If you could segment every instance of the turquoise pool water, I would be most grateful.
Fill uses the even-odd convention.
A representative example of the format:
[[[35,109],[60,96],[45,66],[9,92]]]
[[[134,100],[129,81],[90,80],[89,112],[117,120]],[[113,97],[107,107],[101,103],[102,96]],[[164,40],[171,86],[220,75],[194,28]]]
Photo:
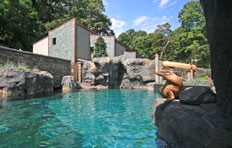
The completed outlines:
[[[42,147],[67,147],[106,148],[116,147],[117,148],[132,148],[136,147],[153,148],[157,147],[155,140],[157,127],[152,122],[152,106],[155,98],[159,97],[158,93],[151,92],[140,90],[122,90],[117,89],[113,90],[106,90],[83,92],[75,92],[63,95],[60,93],[53,96],[32,99],[20,101],[15,101],[1,102],[0,107],[0,147],[21,147],[25,148]]]

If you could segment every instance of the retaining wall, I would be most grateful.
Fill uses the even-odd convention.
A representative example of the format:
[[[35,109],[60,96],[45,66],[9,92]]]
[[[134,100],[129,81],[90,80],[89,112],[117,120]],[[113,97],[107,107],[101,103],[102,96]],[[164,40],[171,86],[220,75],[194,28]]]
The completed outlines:
[[[22,63],[26,65],[31,68],[36,68],[42,71],[47,71],[53,75],[55,84],[55,88],[59,88],[61,87],[61,83],[62,77],[66,75],[70,75],[71,65],[71,61],[58,58],[51,57],[37,54],[35,54],[31,52],[21,51],[6,47],[0,46],[0,64],[11,63],[15,65],[22,64]]]

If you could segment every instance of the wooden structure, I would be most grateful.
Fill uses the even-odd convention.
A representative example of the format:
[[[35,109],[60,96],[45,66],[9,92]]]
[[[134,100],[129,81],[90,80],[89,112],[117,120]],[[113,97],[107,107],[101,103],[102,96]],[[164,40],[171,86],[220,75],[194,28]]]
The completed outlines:
[[[191,62],[190,64],[177,62],[165,61],[160,60],[159,57],[158,53],[156,53],[155,58],[155,72],[158,72],[162,70],[162,69],[169,70],[170,66],[171,67],[177,68],[188,69],[188,80],[193,80],[193,70],[196,70],[197,68],[198,67]],[[162,80],[162,77],[156,75],[155,79],[158,84],[160,84]]]
[[[82,71],[82,63],[81,62],[77,62],[77,64],[71,64],[71,75],[75,77],[76,80],[80,83],[82,80],[82,73],[81,75]]]
[[[71,64],[71,75],[75,77],[76,80],[78,80],[78,75],[77,77],[78,69],[77,64]]]

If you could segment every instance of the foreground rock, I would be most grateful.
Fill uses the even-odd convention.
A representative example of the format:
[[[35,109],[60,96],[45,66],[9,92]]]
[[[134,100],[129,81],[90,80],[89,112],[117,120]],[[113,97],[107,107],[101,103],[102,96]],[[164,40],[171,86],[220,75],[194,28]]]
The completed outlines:
[[[62,84],[62,91],[65,92],[74,91],[80,89],[81,87],[77,82],[74,76],[64,76],[62,79],[61,86]]]
[[[155,80],[155,62],[152,60],[144,59],[140,59],[126,58],[123,56],[119,56],[121,57],[103,58],[96,58],[91,62],[92,61],[87,61],[83,63],[82,74],[82,79],[84,83],[89,83],[94,86],[98,86],[99,85],[104,87],[113,88],[146,88],[148,84],[151,89],[151,84],[156,81]]]
[[[43,93],[49,93],[53,92],[54,83],[52,75],[50,73],[43,71],[39,73],[35,73],[19,71],[10,69],[2,68],[0,68],[0,97],[9,99],[25,97],[26,96],[30,96]]]
[[[180,98],[180,102],[184,104],[195,105],[199,105],[205,103],[216,103],[216,95],[209,87],[199,86],[195,86],[193,87],[188,89],[181,93],[179,97]]]
[[[228,118],[227,119],[225,115],[216,103],[211,103],[215,101],[215,96],[209,91],[207,94],[201,93],[209,90],[205,88],[196,88],[194,89],[190,89],[183,93],[185,93],[192,97],[199,96],[199,97],[194,99],[188,98],[184,101],[185,105],[178,100],[168,101],[163,98],[156,99],[153,108],[153,121],[159,128],[157,136],[165,141],[173,148],[221,148],[227,148],[232,147],[232,134],[231,129],[232,117]],[[186,97],[186,95],[182,95],[182,97]],[[197,94],[196,90],[200,91]],[[205,95],[198,95],[203,94]]]
[[[217,103],[228,116],[232,116],[232,76],[232,62],[231,64],[232,56],[232,40],[231,35],[232,37],[232,31],[231,27],[232,23],[232,0],[222,0],[218,1],[212,0],[200,0],[203,7],[204,13],[206,20],[206,25],[207,35],[210,46],[210,57],[212,73],[212,78],[217,91]]]

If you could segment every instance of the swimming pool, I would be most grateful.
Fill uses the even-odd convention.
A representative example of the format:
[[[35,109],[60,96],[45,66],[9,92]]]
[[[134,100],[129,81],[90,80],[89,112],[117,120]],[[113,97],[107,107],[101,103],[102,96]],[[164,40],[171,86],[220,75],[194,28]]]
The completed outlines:
[[[1,102],[0,107],[0,147],[72,147],[89,147],[108,148],[115,147],[120,148],[131,147],[150,147],[154,148],[157,147],[155,140],[157,127],[152,122],[152,106],[155,98],[159,97],[158,93],[140,90],[113,89],[115,90],[105,90],[82,92],[74,92],[67,94],[58,93],[52,96],[26,100]]]

